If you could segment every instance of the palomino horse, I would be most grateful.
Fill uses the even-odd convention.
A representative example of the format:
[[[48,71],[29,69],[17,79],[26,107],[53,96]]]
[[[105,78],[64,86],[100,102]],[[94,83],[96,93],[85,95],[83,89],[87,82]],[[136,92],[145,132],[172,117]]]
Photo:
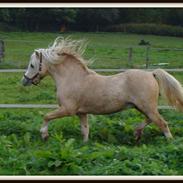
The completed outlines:
[[[43,126],[40,131],[43,139],[47,139],[48,135],[48,124],[50,120],[63,117],[76,115],[80,118],[81,128],[85,143],[88,139],[89,131],[89,127],[87,118],[88,114],[107,114],[117,112],[129,106],[134,107],[144,114],[146,118],[145,122],[141,123],[136,130],[136,139],[139,140],[145,126],[151,122],[154,122],[162,131],[167,138],[172,138],[172,136],[167,123],[162,117],[157,110],[158,98],[160,91],[162,92],[171,105],[180,110],[183,111],[183,91],[180,83],[172,76],[163,70],[161,69],[157,69],[152,72],[150,72],[139,70],[128,70],[125,72],[109,76],[100,75],[88,68],[82,56],[85,50],[85,45],[82,40],[77,41],[58,37],[55,41],[52,46],[45,49],[41,49],[35,50],[30,59],[28,68],[22,80],[23,85],[25,86],[33,84],[37,85],[46,75],[50,75],[55,80],[57,91],[57,96],[59,104],[59,108],[56,110],[47,114],[44,118]]]

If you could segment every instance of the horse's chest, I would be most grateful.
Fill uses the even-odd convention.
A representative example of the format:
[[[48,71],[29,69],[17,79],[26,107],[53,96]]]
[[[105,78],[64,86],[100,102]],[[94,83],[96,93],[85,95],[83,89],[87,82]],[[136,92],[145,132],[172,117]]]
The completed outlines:
[[[78,97],[79,98],[76,92],[75,91],[62,89],[63,90],[57,90],[57,99],[60,106],[62,104],[73,103],[73,104],[77,102],[75,101],[78,101]]]

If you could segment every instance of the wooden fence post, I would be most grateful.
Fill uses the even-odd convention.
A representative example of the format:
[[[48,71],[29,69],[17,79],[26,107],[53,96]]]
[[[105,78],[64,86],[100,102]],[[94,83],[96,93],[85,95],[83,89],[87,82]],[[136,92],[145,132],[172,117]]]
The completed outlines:
[[[0,40],[0,63],[4,57],[4,52],[5,50],[4,45],[4,41],[2,40]]]
[[[93,48],[93,51],[95,57],[96,55],[96,48]]]
[[[133,66],[132,59],[132,51],[133,51],[132,47],[129,48],[128,57],[128,66],[132,67]]]
[[[148,45],[146,48],[146,69],[148,69],[149,65],[149,53],[150,47]]]

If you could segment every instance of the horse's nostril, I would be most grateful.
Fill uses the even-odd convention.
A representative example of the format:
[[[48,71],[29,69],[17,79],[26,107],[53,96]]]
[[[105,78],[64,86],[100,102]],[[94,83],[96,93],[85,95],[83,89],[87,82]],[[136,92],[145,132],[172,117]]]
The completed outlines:
[[[24,77],[23,77],[21,81],[23,86],[27,86],[31,84],[31,82],[29,82],[29,80]]]

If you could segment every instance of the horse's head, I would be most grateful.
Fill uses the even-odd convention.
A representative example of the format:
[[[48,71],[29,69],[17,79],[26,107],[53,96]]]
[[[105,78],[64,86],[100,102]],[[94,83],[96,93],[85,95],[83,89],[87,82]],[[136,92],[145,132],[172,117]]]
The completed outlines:
[[[25,87],[26,86],[33,84],[35,85],[39,84],[40,80],[44,78],[47,74],[47,68],[45,64],[43,56],[41,50],[35,50],[35,51],[31,56],[29,63],[28,68],[24,75],[22,79],[22,83]]]

